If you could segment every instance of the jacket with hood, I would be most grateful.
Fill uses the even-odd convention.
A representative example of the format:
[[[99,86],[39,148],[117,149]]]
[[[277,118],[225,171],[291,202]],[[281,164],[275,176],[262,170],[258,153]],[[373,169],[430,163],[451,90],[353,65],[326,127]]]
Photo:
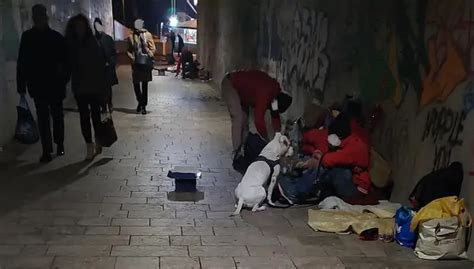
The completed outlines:
[[[238,93],[241,101],[241,105],[246,108],[250,107],[254,107],[254,119],[256,128],[259,134],[267,138],[267,130],[265,122],[265,113],[270,107],[272,102],[281,92],[280,84],[266,73],[261,71],[253,70],[246,71],[238,71],[228,74],[233,87]],[[275,131],[276,132],[280,131],[281,125],[279,116],[277,117],[272,117],[272,124]]]

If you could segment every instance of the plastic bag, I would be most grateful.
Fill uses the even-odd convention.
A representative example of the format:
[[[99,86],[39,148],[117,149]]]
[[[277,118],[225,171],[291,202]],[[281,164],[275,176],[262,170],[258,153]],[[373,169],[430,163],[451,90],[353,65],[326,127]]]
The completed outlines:
[[[23,94],[20,99],[20,103],[17,107],[17,121],[15,133],[15,138],[19,141],[24,144],[33,144],[39,141],[40,138],[38,128],[36,123],[30,110],[25,96]]]
[[[417,212],[413,218],[411,225],[411,231],[415,231],[419,224],[432,219],[440,219],[460,216],[466,212],[467,212],[463,199],[460,199],[456,196],[450,196],[434,200],[430,203]],[[467,224],[463,221],[462,225],[467,226]]]
[[[467,259],[466,248],[468,244],[466,236],[467,231],[470,227],[470,221],[467,227],[461,223],[465,222],[459,215],[454,217],[438,219],[434,219],[421,223],[419,229],[419,235],[415,250],[415,254],[420,258],[429,260],[448,259]]]

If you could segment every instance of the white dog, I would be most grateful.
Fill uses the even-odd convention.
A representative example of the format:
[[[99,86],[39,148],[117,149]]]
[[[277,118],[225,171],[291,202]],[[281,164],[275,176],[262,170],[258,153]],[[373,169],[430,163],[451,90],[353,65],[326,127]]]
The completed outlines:
[[[237,200],[236,209],[232,216],[239,215],[242,208],[244,207],[252,209],[252,212],[265,210],[265,206],[260,205],[265,201],[265,197],[271,205],[272,204],[271,199],[272,193],[276,183],[277,178],[280,172],[280,166],[279,161],[282,156],[293,156],[293,151],[288,138],[280,133],[276,133],[274,139],[268,144],[264,148],[257,159],[248,168],[241,181],[235,189],[235,195]],[[268,196],[264,187],[270,177],[271,179],[268,189]]]

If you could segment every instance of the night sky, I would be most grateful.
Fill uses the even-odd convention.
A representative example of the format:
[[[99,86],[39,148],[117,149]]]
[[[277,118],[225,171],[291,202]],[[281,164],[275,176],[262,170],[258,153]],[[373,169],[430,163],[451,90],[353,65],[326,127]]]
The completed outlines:
[[[123,19],[122,0],[113,0],[114,10],[114,18],[129,27],[131,27],[135,18],[138,17],[142,18],[145,22],[145,27],[151,32],[156,34],[158,29],[157,25],[159,26],[161,22],[166,22],[170,16],[171,2],[170,0],[125,0],[125,20]],[[176,0],[176,12],[184,12],[191,16],[196,18],[197,16],[184,0]],[[192,4],[193,0],[189,0]]]

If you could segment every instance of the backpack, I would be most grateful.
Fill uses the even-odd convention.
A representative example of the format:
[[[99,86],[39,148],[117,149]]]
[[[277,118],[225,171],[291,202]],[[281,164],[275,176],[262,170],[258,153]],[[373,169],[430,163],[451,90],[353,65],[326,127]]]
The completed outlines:
[[[233,168],[239,172],[244,173],[247,169],[257,158],[260,154],[263,149],[268,143],[262,139],[258,134],[249,133],[243,145],[241,145],[234,156],[233,163]]]
[[[430,202],[439,198],[450,196],[459,196],[461,189],[463,178],[463,167],[461,163],[457,162],[453,162],[446,168],[435,171],[432,172],[420,179],[411,193],[409,199],[413,207],[416,211],[430,203]]]

